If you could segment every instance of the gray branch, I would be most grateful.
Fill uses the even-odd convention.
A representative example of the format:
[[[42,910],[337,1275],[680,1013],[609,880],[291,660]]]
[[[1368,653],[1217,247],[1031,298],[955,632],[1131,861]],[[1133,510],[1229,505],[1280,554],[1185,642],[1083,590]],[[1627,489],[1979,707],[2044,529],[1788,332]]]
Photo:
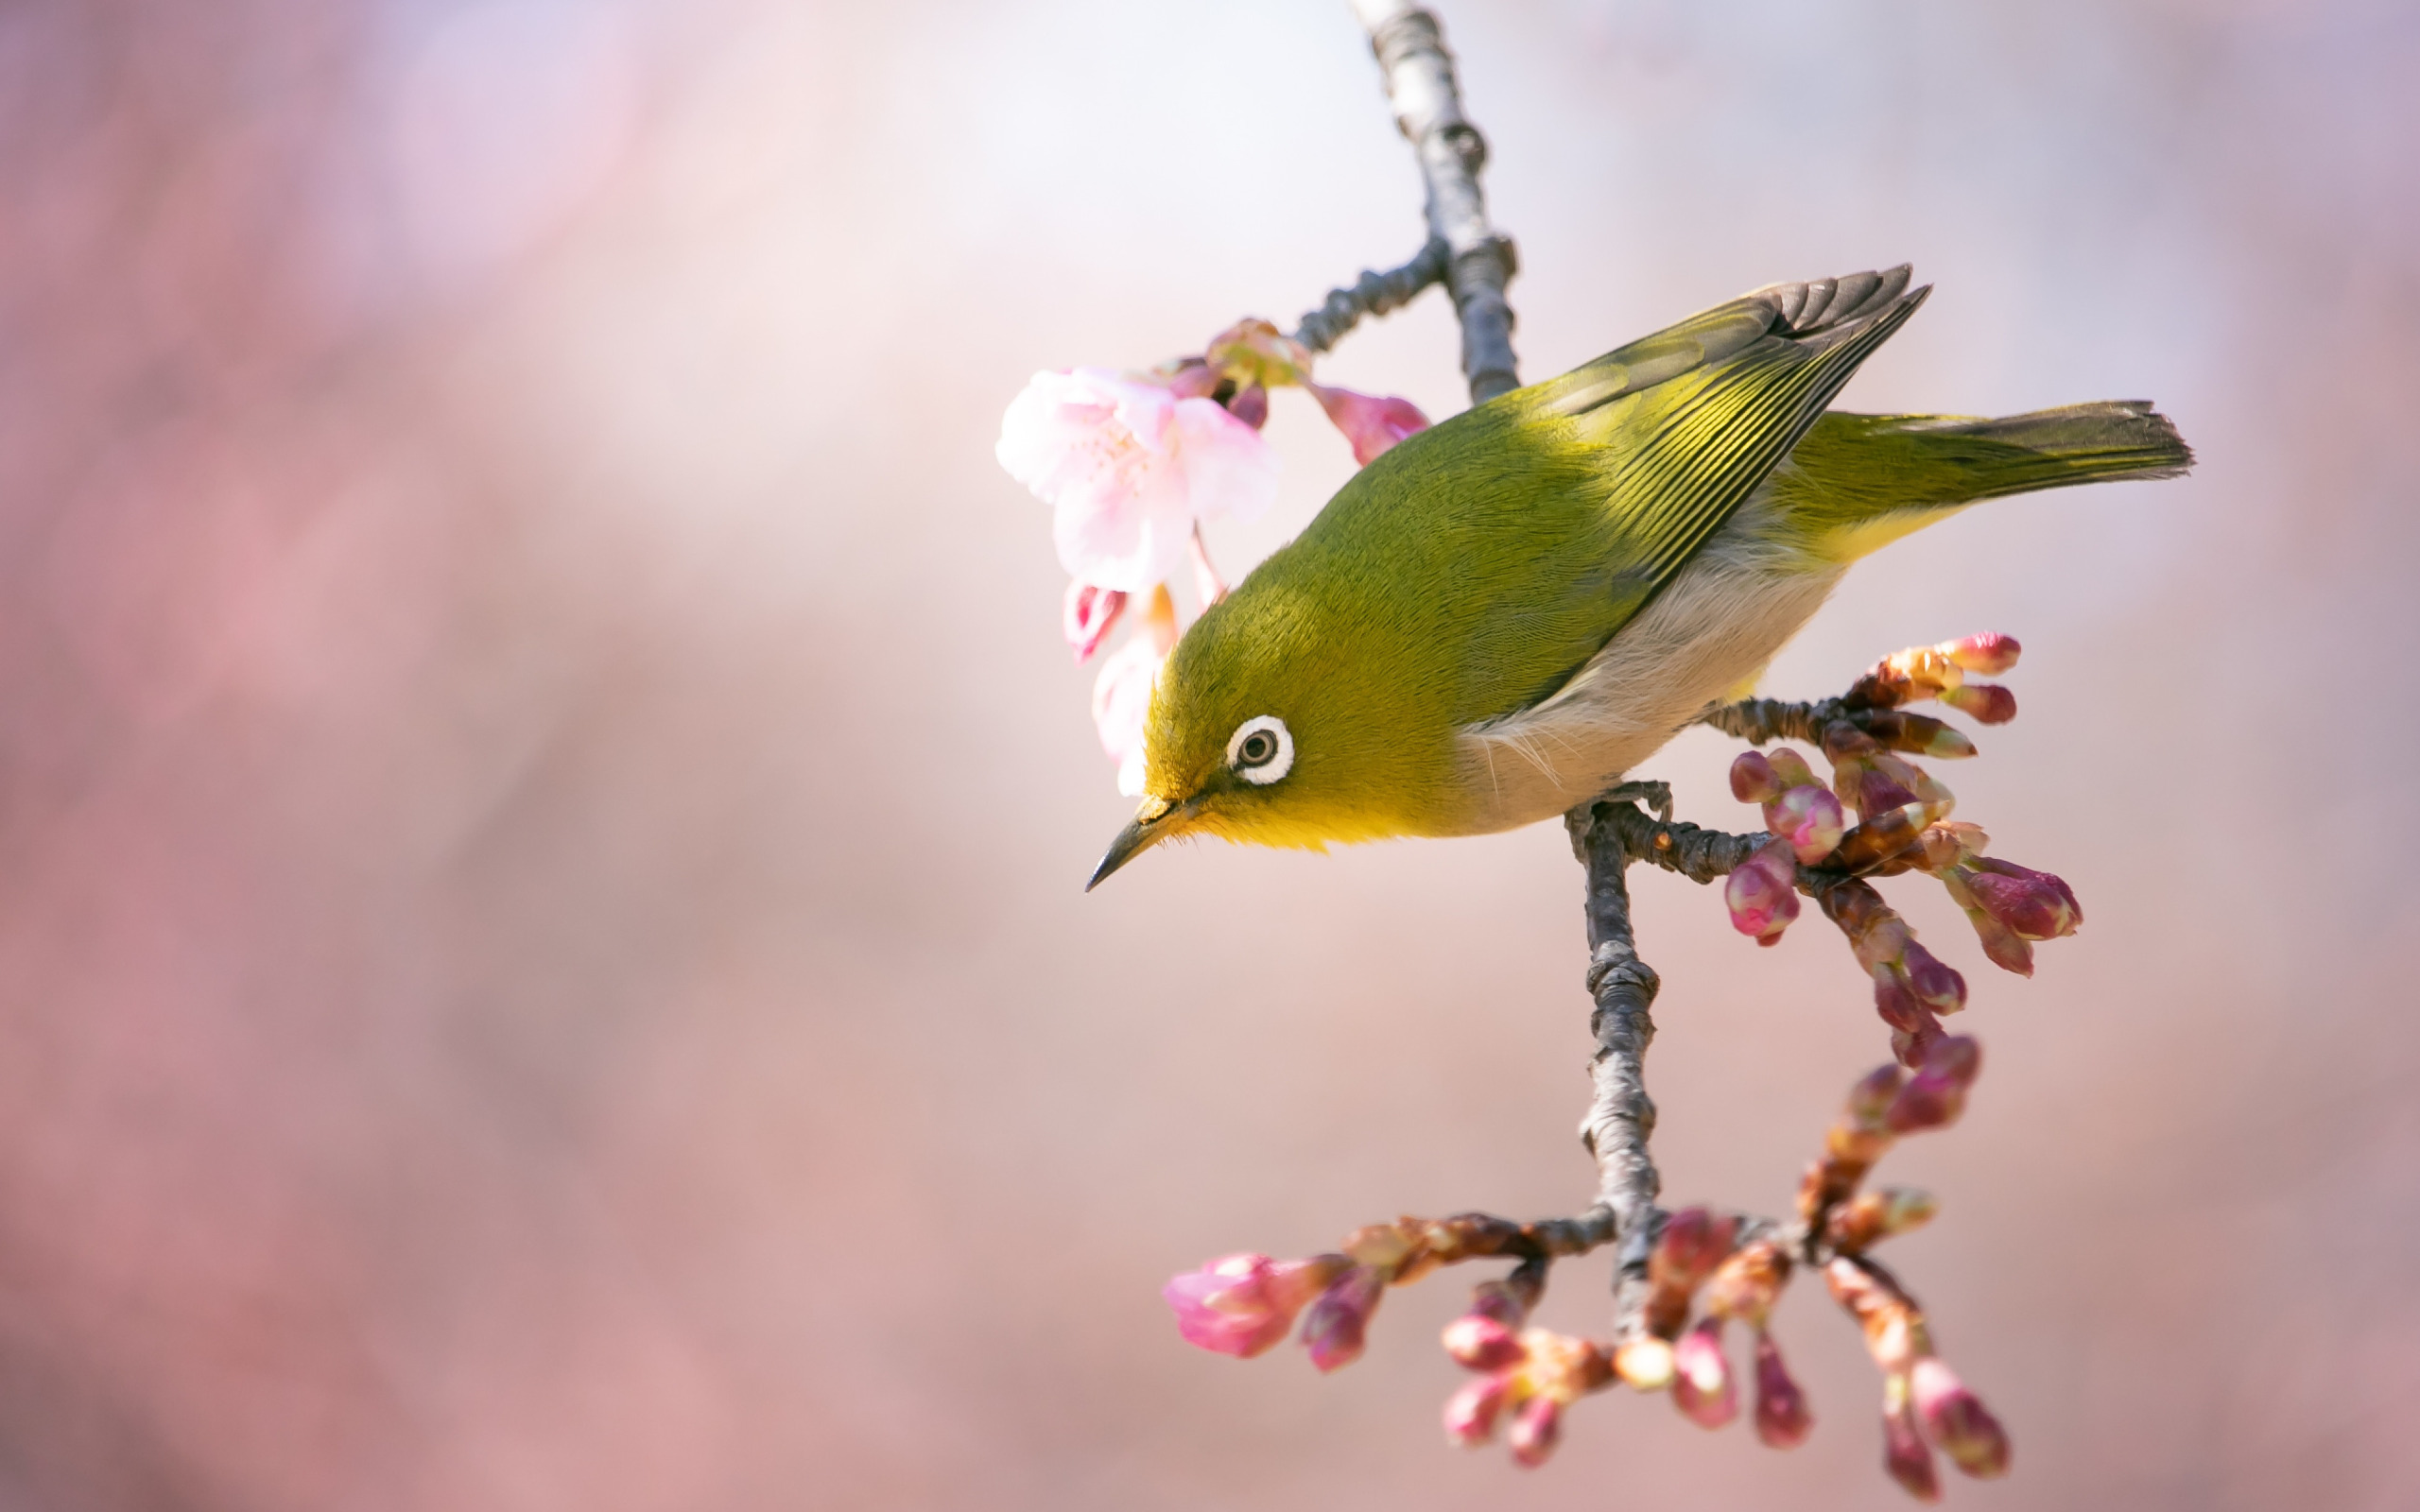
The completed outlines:
[[[1364,270],[1355,284],[1331,291],[1319,308],[1304,316],[1292,337],[1314,353],[1325,352],[1365,317],[1383,316],[1409,302],[1426,288],[1445,281],[1449,265],[1449,252],[1444,242],[1432,237],[1408,264],[1384,273]]]
[[[1463,114],[1454,67],[1434,15],[1408,0],[1353,0],[1382,70],[1399,129],[1414,148],[1426,183],[1427,218],[1432,239],[1443,243],[1448,260],[1446,279],[1462,332],[1462,365],[1474,404],[1519,387],[1512,336],[1515,318],[1504,292],[1517,266],[1512,244],[1491,227],[1478,178],[1488,154],[1483,137]]]
[[[1644,1085],[1644,1057],[1655,1031],[1650,1010],[1660,983],[1656,972],[1636,955],[1625,871],[1634,856],[1621,816],[1646,819],[1634,799],[1659,795],[1638,786],[1625,786],[1572,810],[1566,816],[1576,853],[1587,869],[1586,921],[1591,955],[1586,983],[1595,1004],[1590,1024],[1598,1046],[1591,1064],[1594,1097],[1581,1132],[1599,1169],[1599,1204],[1611,1213],[1617,1243],[1615,1285],[1617,1337],[1636,1332],[1648,1297],[1648,1258],[1665,1215],[1656,1204],[1661,1180],[1649,1149],[1657,1113]]]

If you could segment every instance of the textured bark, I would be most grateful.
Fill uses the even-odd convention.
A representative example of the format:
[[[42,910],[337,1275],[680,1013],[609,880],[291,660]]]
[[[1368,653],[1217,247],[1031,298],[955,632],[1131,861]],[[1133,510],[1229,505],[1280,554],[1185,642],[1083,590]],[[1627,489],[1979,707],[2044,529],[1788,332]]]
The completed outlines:
[[[1516,268],[1513,246],[1491,227],[1478,180],[1488,153],[1483,137],[1463,113],[1453,63],[1433,13],[1403,0],[1355,0],[1355,9],[1370,36],[1402,134],[1411,143],[1424,176],[1430,238],[1443,245],[1448,284],[1462,334],[1462,367],[1474,404],[1519,387],[1512,336],[1514,321],[1505,290]]]

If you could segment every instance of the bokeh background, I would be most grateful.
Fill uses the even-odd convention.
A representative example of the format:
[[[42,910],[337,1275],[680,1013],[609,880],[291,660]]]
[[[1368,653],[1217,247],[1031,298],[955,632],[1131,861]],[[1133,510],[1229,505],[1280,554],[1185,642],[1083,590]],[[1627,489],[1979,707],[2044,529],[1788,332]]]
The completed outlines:
[[[1364,1363],[1322,1380],[1290,1352],[1243,1366],[1181,1346],[1154,1292],[1165,1275],[1236,1247],[1301,1254],[1396,1211],[1567,1212],[1586,1193],[1580,878],[1557,832],[1305,856],[1201,848],[1150,857],[1090,898],[1079,884],[1124,813],[1063,644],[1046,517],[991,460],[999,410],[1035,368],[1157,361],[1247,312],[1285,318],[1420,242],[1417,179],[1342,3],[821,4],[749,0],[11,0],[0,31],[0,1507],[82,1509],[1428,1508],[1481,1504],[1886,1507],[1872,1374],[1851,1328],[1804,1285],[1778,1321],[1820,1422],[1790,1457],[1624,1395],[1588,1400],[1544,1471],[1444,1448],[1434,1414],[1458,1377],[1432,1342],[1467,1277],[1392,1294]],[[1895,646],[1995,627],[2023,637],[2022,717],[1952,781],[2003,853],[2071,878],[2090,919],[2027,983],[1990,971],[1945,904],[1903,886],[1913,918],[1972,978],[1990,1066],[1963,1126],[1892,1158],[1946,1211],[1891,1257],[1934,1311],[1944,1349],[2014,1429],[2015,1474],[1948,1494],[1985,1507],[2388,1508],[2420,1496],[2420,1022],[2411,984],[2420,299],[2420,11],[2383,0],[1443,2],[1498,220],[1522,246],[1520,352],[1539,377],[1748,286],[1912,259],[1940,293],[1849,391],[1848,405],[2002,412],[2094,398],[2155,397],[2201,451],[2196,476],[1993,505],[1872,560],[1772,671],[1772,692],[1823,694]],[[1780,1209],[1841,1091],[1882,1049],[1854,965],[1819,924],[1758,953],[1704,890],[1643,877],[1641,936],[1667,982],[1652,1068],[1668,1197]],[[1434,293],[1333,357],[1336,379],[1459,408],[1451,317]],[[1351,464],[1308,404],[1280,393],[1271,430],[1288,472],[1276,518],[1213,538],[1237,569],[1305,522]],[[1701,818],[1732,819],[1720,741],[1685,736],[1656,764]],[[1547,1320],[1601,1326],[1602,1263],[1565,1267]]]

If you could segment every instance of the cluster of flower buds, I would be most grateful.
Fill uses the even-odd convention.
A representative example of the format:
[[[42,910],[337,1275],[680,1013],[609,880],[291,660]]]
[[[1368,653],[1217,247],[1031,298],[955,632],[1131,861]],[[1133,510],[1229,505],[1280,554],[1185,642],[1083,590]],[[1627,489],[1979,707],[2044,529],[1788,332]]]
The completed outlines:
[[[1363,466],[1429,422],[1408,400],[1370,396],[1311,382],[1311,353],[1265,320],[1247,319],[1214,336],[1202,352],[1141,373],[1089,368],[1036,374],[1004,414],[996,456],[1008,472],[1053,508],[1057,553],[1072,578],[1063,612],[1064,635],[1080,665],[1098,652],[1133,603],[1163,604],[1167,584],[1190,561],[1199,597],[1205,607],[1226,592],[1203,547],[1200,524],[1210,516],[1254,519],[1275,499],[1276,456],[1261,435],[1272,387],[1301,387],[1313,395]],[[1138,682],[1145,699],[1173,633],[1172,609],[1166,632],[1155,618],[1140,628],[1124,662],[1102,666],[1093,703],[1103,744],[1120,763],[1121,791],[1139,792],[1139,764],[1121,753],[1140,749],[1140,719],[1123,719]],[[1122,720],[1115,728],[1101,717],[1106,709]]]
[[[1527,1468],[1542,1464],[1558,1445],[1563,1412],[1582,1395],[1602,1388],[1616,1379],[1612,1356],[1604,1347],[1590,1341],[1523,1325],[1528,1310],[1515,1288],[1496,1280],[1476,1287],[1471,1310],[1446,1326],[1441,1338],[1447,1354],[1475,1376],[1448,1399],[1442,1417],[1448,1440],[1475,1449],[1490,1441],[1500,1420],[1513,1459]]]
[[[1965,682],[1966,672],[1996,676],[2014,668],[2022,651],[2016,639],[1997,632],[1984,632],[1931,646],[1910,648],[1885,658],[1854,684],[1842,701],[1854,708],[1884,710],[1925,699],[1937,700],[1986,725],[2003,724],[2015,717],[2016,706],[2013,692],[1997,685]]]
[[[2004,1430],[1977,1396],[1934,1353],[1929,1329],[1921,1309],[1884,1268],[1866,1257],[1842,1254],[1830,1259],[1824,1271],[1832,1296],[1858,1323],[1884,1383],[1885,1469],[1912,1496],[1930,1503],[1940,1496],[1933,1451],[1947,1454],[1962,1472],[1978,1479],[2006,1474],[2012,1451]]]
[[[1707,1376],[1718,1368],[1727,1374],[1727,1362],[1721,1349],[1722,1328],[1734,1321],[1751,1329],[1754,1343],[1754,1427],[1760,1440],[1772,1448],[1789,1449],[1806,1440],[1813,1420],[1805,1394],[1790,1375],[1768,1327],[1771,1312],[1790,1277],[1792,1263],[1789,1251],[1777,1241],[1763,1238],[1741,1246],[1727,1258],[1707,1283],[1704,1299],[1706,1316],[1689,1337],[1705,1343],[1682,1350],[1681,1374],[1691,1389],[1685,1395],[1676,1383],[1675,1401],[1687,1416],[1708,1427],[1720,1427],[1737,1409],[1729,1403],[1727,1386],[1709,1393]],[[1702,1414],[1691,1410],[1693,1400],[1713,1404]]]
[[[1874,982],[1877,1013],[1892,1029],[1893,1052],[1904,1065],[1915,1067],[1944,1033],[1937,1016],[1958,1012],[1965,1005],[1968,989],[1962,974],[1940,960],[1917,940],[1914,932],[1870,884],[1853,879],[1830,885],[1820,895],[1824,911],[1841,927],[1859,966]]]

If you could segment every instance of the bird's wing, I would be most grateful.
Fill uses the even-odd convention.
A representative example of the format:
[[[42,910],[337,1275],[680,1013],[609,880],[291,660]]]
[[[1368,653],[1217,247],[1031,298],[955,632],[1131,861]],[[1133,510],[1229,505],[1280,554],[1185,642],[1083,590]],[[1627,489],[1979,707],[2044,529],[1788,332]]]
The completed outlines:
[[[1564,479],[1530,507],[1564,518],[1539,522],[1559,545],[1534,561],[1535,581],[1510,600],[1524,606],[1511,620],[1467,627],[1464,721],[1499,717],[1549,696],[1649,603],[1786,455],[1862,362],[1910,316],[1930,290],[1909,287],[1910,268],[1902,267],[1761,289],[1615,351],[1561,377],[1501,398],[1503,422],[1530,436],[1538,458],[1553,457]]]

